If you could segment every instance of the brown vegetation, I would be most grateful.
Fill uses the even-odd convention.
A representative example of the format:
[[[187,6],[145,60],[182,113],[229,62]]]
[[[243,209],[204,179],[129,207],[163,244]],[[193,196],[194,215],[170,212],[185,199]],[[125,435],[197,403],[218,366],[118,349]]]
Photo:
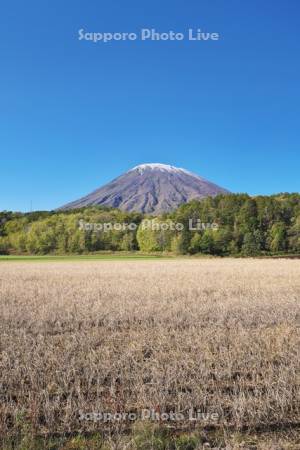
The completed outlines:
[[[190,407],[219,415],[216,423],[183,421],[167,424],[178,430],[213,429],[270,431],[274,428],[291,428],[300,424],[300,263],[295,260],[179,260],[156,261],[0,263],[0,326],[1,330],[0,355],[0,432],[2,436],[21,433],[25,425],[34,434],[88,432],[106,428],[124,429],[132,424],[123,422],[105,424],[88,420],[79,420],[80,412],[138,412],[148,407],[158,412],[180,411],[186,413]]]

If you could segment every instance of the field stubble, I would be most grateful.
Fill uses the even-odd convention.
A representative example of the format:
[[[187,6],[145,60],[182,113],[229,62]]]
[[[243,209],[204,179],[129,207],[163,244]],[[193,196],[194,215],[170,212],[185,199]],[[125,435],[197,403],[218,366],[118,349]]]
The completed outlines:
[[[159,412],[176,411],[185,412],[191,408],[218,414],[220,420],[212,426],[235,430],[269,430],[273,427],[292,427],[300,423],[300,265],[298,261],[282,260],[197,260],[19,263],[3,263],[0,268],[0,432],[2,436],[19,433],[25,421],[34,434],[92,432],[103,427],[120,429],[129,425],[122,422],[104,424],[89,420],[79,421],[80,412],[138,412],[146,408]],[[212,424],[176,422],[170,425],[177,429],[191,429]]]

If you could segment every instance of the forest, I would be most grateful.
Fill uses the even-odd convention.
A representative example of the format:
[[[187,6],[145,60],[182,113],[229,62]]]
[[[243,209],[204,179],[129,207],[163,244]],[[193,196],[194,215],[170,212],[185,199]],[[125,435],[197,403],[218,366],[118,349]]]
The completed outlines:
[[[192,201],[181,206],[173,212],[154,217],[144,215],[140,213],[128,213],[116,209],[96,206],[73,210],[41,211],[26,213],[4,211],[0,213],[0,254],[25,254],[32,255],[55,254],[59,255],[70,254],[85,254],[103,251],[125,251],[162,252],[178,254],[206,254],[222,256],[243,256],[293,254],[300,254],[300,194],[281,193],[276,195],[251,197],[247,194],[229,194]],[[190,227],[190,222],[207,224],[203,227]],[[151,227],[144,226],[150,221],[157,226]],[[171,226],[175,223],[181,226]]]

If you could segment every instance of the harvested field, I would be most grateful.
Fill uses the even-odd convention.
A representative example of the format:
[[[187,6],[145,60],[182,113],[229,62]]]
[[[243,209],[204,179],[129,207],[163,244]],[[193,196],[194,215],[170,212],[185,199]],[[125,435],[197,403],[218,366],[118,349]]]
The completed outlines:
[[[300,422],[300,264],[298,260],[176,259],[151,261],[33,262],[0,264],[0,432],[2,436],[20,434],[25,426],[34,434],[57,434],[87,432],[106,429],[117,432],[132,427],[130,420],[104,422],[90,414],[103,412],[140,414],[141,410],[148,409],[158,414],[176,412],[185,416],[180,420],[163,422],[175,430],[216,429],[265,431],[296,428]],[[189,409],[207,414],[196,421],[189,420]]]

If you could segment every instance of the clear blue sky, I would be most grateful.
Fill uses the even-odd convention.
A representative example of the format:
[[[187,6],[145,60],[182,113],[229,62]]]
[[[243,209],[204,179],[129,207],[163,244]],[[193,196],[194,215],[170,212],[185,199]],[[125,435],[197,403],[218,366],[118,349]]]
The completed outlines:
[[[268,194],[285,191],[300,191],[300,0],[71,0],[2,0],[0,8],[0,87],[1,91],[0,144],[1,159],[0,186],[0,209],[28,211],[32,200],[33,209],[52,209],[86,194],[137,164],[148,162],[162,162],[186,168],[234,192],[248,192],[252,194]],[[221,33],[219,42],[114,42],[107,44],[78,41],[79,28],[89,31],[108,32],[138,32],[142,28],[155,28],[161,32],[172,30],[185,33],[188,28],[200,28],[204,31]]]

